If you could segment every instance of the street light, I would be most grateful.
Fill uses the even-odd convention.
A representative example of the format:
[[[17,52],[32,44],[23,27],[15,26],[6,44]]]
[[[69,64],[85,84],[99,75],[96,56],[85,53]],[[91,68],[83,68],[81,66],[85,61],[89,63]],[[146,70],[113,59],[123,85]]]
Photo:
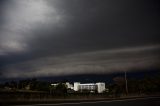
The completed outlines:
[[[125,70],[125,84],[126,94],[128,94],[128,87],[127,74]]]

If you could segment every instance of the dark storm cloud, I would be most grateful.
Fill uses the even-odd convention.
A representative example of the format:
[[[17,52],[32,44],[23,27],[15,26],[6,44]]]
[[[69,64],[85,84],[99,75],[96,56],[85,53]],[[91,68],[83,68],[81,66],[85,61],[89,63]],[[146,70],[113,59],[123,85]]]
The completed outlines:
[[[77,58],[83,57],[82,53],[98,53],[98,56],[94,55],[96,59],[97,59],[97,67],[98,65],[98,61],[106,61],[109,58],[105,56],[103,60],[101,56],[100,58],[101,53],[97,52],[100,51],[106,53],[109,49],[109,51],[113,49],[116,50],[127,48],[150,47],[156,47],[156,51],[160,50],[159,49],[159,41],[160,27],[159,2],[152,0],[137,0],[139,1],[133,0],[73,0],[7,0],[1,1],[0,20],[0,66],[3,71],[4,76],[8,71],[12,76],[13,72],[17,78],[22,72],[26,77],[25,71],[20,72],[18,68],[20,63],[24,63],[24,67],[29,63],[24,61],[31,61],[30,65],[25,69],[32,73],[36,73],[38,76],[45,73],[44,69],[48,67],[48,63],[44,64],[43,67],[38,67],[40,66],[38,61],[48,60],[47,58],[51,57],[54,64],[57,56],[60,61],[66,56],[71,55],[71,56],[66,58],[70,63],[60,62],[59,65],[50,67],[50,73],[60,73],[55,70],[62,70],[59,72],[65,72],[69,74],[84,73],[92,73],[89,70],[93,69],[93,65],[86,66],[88,68],[82,68],[80,72],[79,68],[77,66],[73,68],[66,65],[77,63],[79,59],[74,61],[70,62],[70,58],[71,58],[73,54],[79,54]],[[146,62],[150,59],[155,62],[155,66],[151,62],[145,63],[141,60],[137,60],[143,62],[143,67],[152,66],[156,67],[159,61],[154,57],[159,57],[159,54],[152,52],[152,48],[149,53],[149,57],[146,56],[146,51],[139,50],[139,52],[142,52],[142,58],[149,58]],[[113,60],[111,67],[116,65],[120,67],[117,61],[120,58],[111,56],[110,60],[114,59]],[[129,57],[134,58],[137,54],[132,55],[124,50],[123,55],[129,55],[127,62],[132,61]],[[125,68],[129,70],[134,67],[138,67],[138,64],[132,65]],[[114,68],[106,68],[111,66],[105,65],[107,66],[103,67],[109,70],[114,70]],[[80,60],[80,62],[85,64],[85,60]],[[89,55],[83,56],[88,60]],[[37,66],[31,65],[31,64],[38,64]],[[67,67],[70,72],[66,71]],[[96,68],[97,71],[102,69]],[[54,67],[59,67],[60,65],[61,69]],[[87,70],[89,71],[83,71],[83,69]],[[12,73],[12,67],[14,70]],[[78,72],[73,70],[79,70]],[[142,66],[140,64],[139,68]],[[94,67],[96,63],[95,61]],[[53,69],[51,72],[52,67]]]
[[[92,0],[92,2],[88,1],[62,1],[58,3],[56,7],[61,11],[65,17],[67,21],[65,24],[68,24],[63,28],[56,28],[56,33],[53,27],[51,27],[50,33],[46,34],[50,37],[47,38],[44,36],[39,37],[38,41],[34,42],[35,43],[42,44],[41,41],[48,42],[45,46],[47,50],[48,45],[54,45],[55,52],[60,50],[61,48],[74,51],[80,50],[84,51],[88,50],[103,49],[116,47],[130,46],[150,44],[154,44],[159,43],[159,33],[160,33],[158,29],[159,25],[159,19],[158,21],[159,16],[157,16],[158,10],[152,7],[152,2],[150,6],[145,6],[150,4],[146,3],[148,4],[133,2],[124,2],[120,1],[116,2],[106,1],[101,2]],[[43,29],[45,35],[48,30]],[[62,8],[59,9],[59,7],[64,7]],[[52,1],[50,4],[52,5]],[[50,47],[52,48],[52,46],[48,46]]]
[[[5,68],[5,72],[2,73],[3,77],[8,78],[18,78],[16,77],[22,78],[26,77],[28,78],[32,77],[49,76],[58,76],[62,75],[79,74],[90,74],[88,73],[97,74],[110,73],[127,71],[138,70],[142,70],[156,68],[160,68],[160,59],[159,61],[160,55],[159,57],[160,49],[159,51],[160,45],[155,45],[157,46],[153,46],[130,48],[126,48],[107,50],[98,51],[72,54],[63,56],[55,57],[50,56],[50,57],[41,58],[29,61],[19,63],[6,66]]]

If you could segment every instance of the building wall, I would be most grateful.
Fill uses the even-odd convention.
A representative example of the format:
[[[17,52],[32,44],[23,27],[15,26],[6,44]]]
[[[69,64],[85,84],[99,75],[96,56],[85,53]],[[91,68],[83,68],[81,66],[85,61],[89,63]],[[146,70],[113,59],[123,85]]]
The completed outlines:
[[[103,83],[94,83],[80,84],[79,82],[75,82],[74,85],[74,91],[84,91],[82,90],[96,91],[97,89],[98,93],[103,93],[105,90],[105,83],[101,82]]]
[[[79,90],[81,90],[84,91],[82,90],[94,91],[97,89],[97,85],[95,84],[80,84],[79,86]]]
[[[105,83],[96,83],[98,87],[97,86],[98,90],[97,88],[98,93],[103,93],[105,90]]]
[[[74,82],[74,91],[78,91],[79,89],[79,87],[80,83],[78,82]]]

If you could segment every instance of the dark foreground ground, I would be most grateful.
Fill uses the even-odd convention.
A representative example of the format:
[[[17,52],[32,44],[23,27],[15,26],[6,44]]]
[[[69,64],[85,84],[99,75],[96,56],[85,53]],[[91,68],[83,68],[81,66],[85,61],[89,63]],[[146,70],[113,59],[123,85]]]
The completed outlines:
[[[39,101],[33,103],[25,102],[19,102],[21,103],[17,102],[16,104],[16,102],[1,104],[1,106],[8,106],[6,105],[15,106],[92,106],[90,105],[95,106],[160,106],[160,97],[158,96],[154,97],[148,97],[132,98],[114,99],[106,100],[108,99],[104,100],[106,99],[98,100],[76,100],[78,101],[74,100],[64,101],[57,102],[53,101],[55,102],[49,101],[51,102],[46,102],[46,103],[41,101],[37,102]]]

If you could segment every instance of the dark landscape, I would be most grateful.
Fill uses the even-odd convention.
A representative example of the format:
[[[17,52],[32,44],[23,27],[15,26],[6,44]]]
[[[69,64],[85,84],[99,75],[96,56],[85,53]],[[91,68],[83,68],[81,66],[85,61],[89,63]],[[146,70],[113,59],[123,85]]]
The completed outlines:
[[[160,99],[160,4],[159,0],[0,0],[0,106],[15,105],[41,106],[50,105],[58,106],[61,105],[72,105],[115,106],[160,106],[159,97]]]

